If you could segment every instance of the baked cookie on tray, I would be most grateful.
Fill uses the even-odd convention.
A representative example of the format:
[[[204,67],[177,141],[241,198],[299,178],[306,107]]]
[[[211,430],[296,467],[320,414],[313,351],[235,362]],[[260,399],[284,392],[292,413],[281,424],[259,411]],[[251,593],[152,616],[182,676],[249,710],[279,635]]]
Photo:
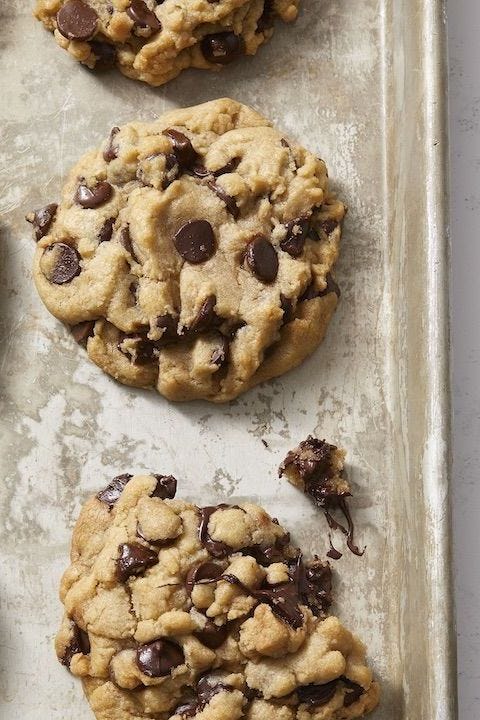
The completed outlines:
[[[262,44],[271,37],[276,17],[286,22],[293,22],[297,16],[299,0],[37,0],[35,15],[53,33],[57,43],[77,60],[91,68],[116,65],[124,75],[158,86],[177,76],[181,71],[189,67],[217,70],[245,55],[254,55]]]
[[[42,300],[56,317],[69,324],[76,339],[85,344],[90,358],[105,371],[127,386],[154,387],[172,401],[203,398],[216,402],[227,401],[260,382],[279,375],[301,363],[322,341],[340,292],[332,274],[338,254],[344,205],[329,192],[326,163],[284,136],[254,110],[226,98],[192,108],[172,111],[149,123],[135,122],[113,130],[100,148],[86,154],[70,172],[59,205],[51,204],[26,216],[33,224],[37,244],[34,278]]]
[[[66,613],[55,642],[59,660],[80,678],[97,720],[185,720],[193,717],[203,720],[342,720],[360,718],[376,706],[380,690],[365,662],[365,646],[328,612],[331,601],[331,574],[329,565],[317,559],[307,562],[291,544],[289,534],[261,508],[251,503],[199,507],[175,498],[176,482],[172,476],[124,474],[85,504],[72,536],[71,564],[61,581],[61,597]]]

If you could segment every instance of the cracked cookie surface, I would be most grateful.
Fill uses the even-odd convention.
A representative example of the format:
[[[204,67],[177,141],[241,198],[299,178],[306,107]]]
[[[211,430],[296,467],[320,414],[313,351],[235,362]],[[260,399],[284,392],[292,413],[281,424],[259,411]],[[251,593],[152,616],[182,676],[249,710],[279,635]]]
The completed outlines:
[[[54,316],[69,324],[76,339],[86,345],[88,356],[105,371],[124,384],[155,388],[171,400],[207,399],[218,402],[228,401],[258,383],[279,375],[300,363],[321,342],[338,300],[339,290],[332,273],[338,255],[344,205],[329,192],[325,162],[283,136],[255,111],[232,100],[224,99],[169,113],[150,123],[133,123],[113,130],[101,148],[85,155],[71,171],[59,201],[29,215],[37,242],[34,277],[41,298]]]
[[[177,76],[181,71],[189,67],[217,70],[245,55],[254,55],[262,44],[273,35],[274,22],[278,18],[288,23],[296,20],[299,0],[54,0],[37,0],[35,15],[54,36],[57,43],[78,61],[93,69],[115,65],[127,76],[158,86]]]
[[[70,565],[61,582],[61,598],[66,612],[55,643],[59,660],[82,680],[87,697],[98,720],[183,720],[194,717],[200,720],[344,720],[361,717],[377,705],[379,690],[365,661],[365,646],[328,612],[331,599],[331,575],[329,565],[316,559],[308,563],[291,544],[289,534],[261,508],[250,503],[199,507],[175,498],[176,479],[157,475],[132,476],[127,474],[114,479],[107,488],[86,503],[74,530]]]

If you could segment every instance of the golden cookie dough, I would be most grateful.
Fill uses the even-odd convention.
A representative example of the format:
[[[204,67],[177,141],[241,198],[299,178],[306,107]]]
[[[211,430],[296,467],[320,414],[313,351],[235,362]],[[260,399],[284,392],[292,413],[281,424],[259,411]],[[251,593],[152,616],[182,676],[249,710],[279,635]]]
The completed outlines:
[[[61,598],[66,612],[55,643],[59,660],[81,680],[97,720],[237,720],[344,720],[362,717],[378,704],[379,689],[365,660],[365,647],[328,610],[331,600],[331,574],[329,565],[316,559],[308,563],[290,543],[289,534],[261,508],[253,504],[211,506],[202,508],[175,498],[176,482],[170,475],[119,476],[85,505],[74,530],[70,565],[61,582]]]
[[[133,123],[114,129],[101,148],[85,155],[70,172],[60,202],[29,214],[37,241],[34,276],[41,299],[55,316],[71,326],[76,339],[86,345],[89,358],[123,384],[154,388],[171,400],[207,399],[216,402],[228,401],[258,383],[282,374],[300,363],[321,343],[340,294],[332,272],[338,256],[344,205],[329,192],[325,163],[281,134],[254,110],[226,98],[187,109],[171,111],[151,123]]]
[[[37,0],[35,14],[48,30],[53,32],[56,42],[78,61],[93,69],[115,65],[127,76],[158,86],[177,76],[181,71],[189,67],[217,70],[245,55],[254,55],[262,44],[272,36],[275,19],[279,18],[285,22],[292,22],[297,18],[298,0],[84,0]]]

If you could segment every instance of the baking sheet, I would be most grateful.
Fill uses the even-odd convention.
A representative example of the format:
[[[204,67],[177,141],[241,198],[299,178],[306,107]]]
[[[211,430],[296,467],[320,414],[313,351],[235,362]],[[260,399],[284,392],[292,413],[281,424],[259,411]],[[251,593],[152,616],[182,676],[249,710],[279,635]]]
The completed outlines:
[[[77,66],[30,16],[32,2],[0,3],[3,65],[1,116],[1,352],[2,394],[1,430],[0,715],[7,720],[92,718],[78,683],[58,665],[51,644],[61,613],[56,587],[66,563],[71,529],[84,499],[118,473],[149,470],[177,475],[181,494],[201,504],[249,498],[260,502],[293,531],[293,538],[308,551],[323,554],[328,546],[324,518],[275,472],[286,451],[311,432],[346,447],[359,544],[368,545],[363,559],[346,554],[335,564],[339,615],[364,639],[384,692],[374,720],[452,720],[455,716],[454,654],[450,586],[448,477],[449,453],[448,343],[446,269],[448,250],[446,222],[444,92],[445,79],[443,9],[440,0],[307,0],[295,27],[278,27],[273,40],[256,56],[214,75],[190,70],[164,88],[154,90],[113,73],[97,76]],[[343,297],[323,345],[301,368],[222,407],[202,403],[173,405],[151,392],[139,392],[116,384],[88,361],[65,330],[44,310],[31,281],[32,240],[24,212],[56,199],[67,170],[81,152],[98,144],[114,124],[151,118],[169,109],[227,95],[252,105],[326,160],[334,186],[349,205],[338,277]]]

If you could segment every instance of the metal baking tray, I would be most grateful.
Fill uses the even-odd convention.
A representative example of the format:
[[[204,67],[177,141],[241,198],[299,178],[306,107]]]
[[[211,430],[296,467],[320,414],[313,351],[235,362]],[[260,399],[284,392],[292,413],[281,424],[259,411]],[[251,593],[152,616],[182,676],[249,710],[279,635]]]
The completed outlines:
[[[276,468],[288,450],[311,432],[347,448],[358,542],[368,546],[362,559],[346,553],[335,565],[339,616],[364,639],[384,692],[375,720],[452,720],[456,716],[454,637],[450,578],[448,326],[447,295],[448,234],[447,225],[444,8],[440,0],[305,0],[296,26],[278,27],[273,40],[255,56],[214,75],[191,70],[157,91],[113,73],[96,75],[74,63],[31,16],[32,2],[21,0],[1,5],[3,58],[1,118],[1,307],[2,433],[0,620],[0,715],[4,720],[87,719],[92,717],[79,685],[56,661],[51,643],[62,612],[56,592],[67,558],[71,529],[85,498],[119,472],[146,470],[175,474],[180,479],[180,493],[201,504],[252,497],[292,530],[294,539],[308,552],[324,554],[329,546],[324,518],[299,492],[277,477]],[[38,298],[31,277],[33,244],[24,213],[58,197],[67,170],[82,152],[99,143],[113,126],[136,118],[149,119],[172,107],[189,105],[228,95],[253,106],[326,160],[334,187],[349,206],[338,273],[343,296],[324,343],[302,367],[221,407],[203,403],[171,404],[152,392],[141,392],[118,385],[88,361],[66,330],[47,313]]]

